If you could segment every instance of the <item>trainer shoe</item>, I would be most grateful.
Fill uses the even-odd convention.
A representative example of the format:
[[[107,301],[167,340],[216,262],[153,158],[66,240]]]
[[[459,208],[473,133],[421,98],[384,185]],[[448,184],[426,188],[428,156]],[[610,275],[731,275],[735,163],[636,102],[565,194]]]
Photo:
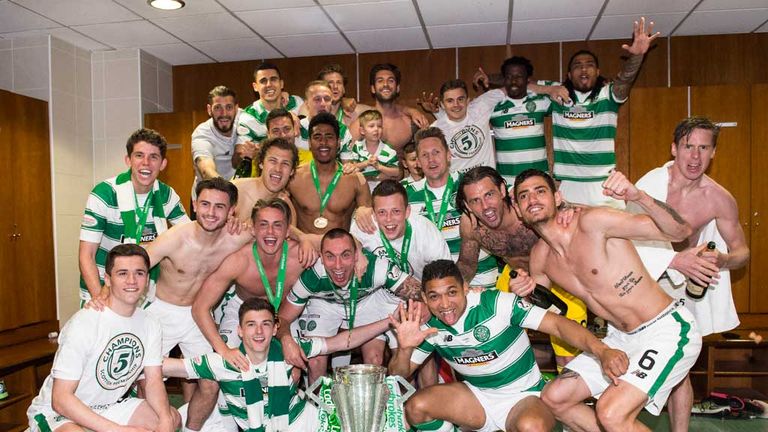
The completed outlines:
[[[718,417],[726,417],[731,415],[731,411],[729,405],[722,405],[711,398],[705,398],[700,402],[692,405],[691,413],[697,415],[704,415]]]

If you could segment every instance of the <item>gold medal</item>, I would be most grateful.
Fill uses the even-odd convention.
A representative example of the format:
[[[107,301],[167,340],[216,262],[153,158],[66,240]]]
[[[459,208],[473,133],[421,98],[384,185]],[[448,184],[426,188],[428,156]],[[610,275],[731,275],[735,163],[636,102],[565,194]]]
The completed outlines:
[[[328,221],[325,217],[320,216],[315,219],[313,224],[315,228],[320,229],[325,229],[328,225]]]

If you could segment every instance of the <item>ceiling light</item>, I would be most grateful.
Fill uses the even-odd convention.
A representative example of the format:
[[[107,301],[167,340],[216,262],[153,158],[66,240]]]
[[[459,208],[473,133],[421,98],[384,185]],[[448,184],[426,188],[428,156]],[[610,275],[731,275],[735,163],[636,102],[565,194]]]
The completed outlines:
[[[181,0],[148,0],[147,3],[151,6],[158,9],[165,10],[176,10],[181,8],[185,6],[185,2]]]

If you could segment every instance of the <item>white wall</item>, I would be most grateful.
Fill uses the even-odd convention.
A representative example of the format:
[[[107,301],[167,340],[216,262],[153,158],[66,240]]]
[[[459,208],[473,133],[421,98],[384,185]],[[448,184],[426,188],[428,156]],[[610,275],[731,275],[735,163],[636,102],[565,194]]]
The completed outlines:
[[[49,100],[49,43],[48,36],[36,36],[9,40],[0,40],[0,88],[19,94],[47,101]]]

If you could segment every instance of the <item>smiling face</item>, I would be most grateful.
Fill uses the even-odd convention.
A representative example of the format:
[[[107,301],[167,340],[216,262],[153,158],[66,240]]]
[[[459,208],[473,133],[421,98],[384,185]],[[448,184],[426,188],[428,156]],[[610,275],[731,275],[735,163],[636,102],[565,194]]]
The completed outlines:
[[[277,193],[285,189],[294,171],[293,157],[293,153],[288,150],[272,146],[266,152],[260,165],[262,182],[271,193]]]
[[[420,179],[423,175],[419,162],[416,151],[404,154],[403,163],[404,167],[407,169],[409,174],[416,179]]]
[[[410,208],[401,194],[396,193],[388,196],[376,196],[373,200],[374,217],[381,231],[389,241],[393,241],[403,236],[405,231],[406,221],[410,214]]]
[[[253,221],[253,230],[258,248],[267,255],[275,255],[282,252],[283,244],[288,235],[289,225],[286,215],[282,213],[278,208],[266,207],[259,210],[256,214]]]
[[[374,83],[371,87],[371,91],[378,102],[392,102],[399,96],[400,86],[397,84],[395,75],[392,71],[386,70],[381,70],[376,73]]]
[[[456,88],[445,91],[442,97],[441,102],[447,117],[452,121],[459,121],[464,119],[467,113],[468,103],[467,92],[462,88]]]
[[[214,127],[221,133],[227,135],[231,133],[238,108],[233,96],[217,96],[213,98],[212,103],[207,105],[207,110],[213,121]]]
[[[444,278],[428,280],[425,284],[423,295],[424,300],[431,314],[444,323],[448,325],[456,324],[466,309],[467,303],[466,295],[467,287],[459,282],[454,276],[449,276]]]
[[[572,83],[575,89],[581,92],[590,92],[596,85],[597,79],[600,74],[596,59],[591,54],[580,54],[574,58],[570,65],[568,76]]]
[[[122,309],[136,306],[148,285],[149,278],[145,260],[142,256],[135,255],[131,256],[119,256],[115,258],[111,274],[105,274],[105,285],[109,288],[110,296],[109,304],[112,309]]]
[[[327,82],[330,88],[332,95],[332,102],[336,104],[344,97],[345,93],[345,88],[343,76],[337,72],[329,72],[323,75],[322,79]]]
[[[679,144],[672,143],[671,151],[674,158],[674,168],[688,180],[696,180],[703,176],[710,164],[715,154],[715,149],[713,133],[711,130],[701,129],[694,129],[689,135],[681,138]]]
[[[470,184],[464,186],[465,204],[475,217],[484,225],[491,229],[497,228],[501,225],[503,218],[507,211],[507,206],[503,199],[507,196],[507,192],[503,186],[497,187],[490,178],[486,177],[477,182]]]
[[[335,285],[339,287],[345,287],[354,275],[354,268],[356,261],[356,251],[355,246],[349,235],[337,238],[324,240],[321,245],[321,256],[323,264],[328,276]]]
[[[504,73],[504,83],[506,91],[509,97],[515,99],[522,99],[526,97],[527,93],[527,86],[528,76],[526,68],[522,65],[513,64],[506,67]]]
[[[275,103],[280,99],[284,84],[277,71],[273,69],[257,70],[255,77],[255,81],[253,84],[253,90],[259,93],[259,98],[269,103]]]
[[[533,176],[528,178],[518,185],[515,191],[515,202],[514,206],[520,218],[527,224],[531,226],[547,222],[555,217],[557,213],[557,208],[560,204],[561,200],[559,191],[554,192],[546,180],[540,176]]]
[[[338,149],[338,137],[333,127],[327,124],[316,124],[312,130],[309,139],[310,149],[316,162],[326,164],[335,162]]]
[[[268,128],[267,132],[268,138],[283,138],[292,142],[296,136],[293,119],[285,116],[281,116],[270,121],[267,126]]]
[[[235,207],[230,205],[229,196],[226,192],[214,189],[203,189],[198,196],[194,203],[195,213],[198,215],[196,221],[205,231],[210,232],[218,231],[225,226],[229,217],[233,216]]]
[[[429,180],[438,182],[446,179],[449,171],[450,161],[450,154],[438,137],[429,137],[421,140],[417,146],[417,152],[420,166],[425,177]]]
[[[238,328],[238,335],[241,339],[245,347],[247,352],[252,353],[264,354],[268,351],[271,340],[276,334],[277,328],[274,317],[270,311],[266,310],[250,310],[244,314]]]
[[[160,172],[165,168],[167,161],[162,155],[158,147],[143,141],[134,144],[131,154],[125,157],[125,163],[131,168],[131,179],[135,192],[141,194],[148,193],[152,187]]]

